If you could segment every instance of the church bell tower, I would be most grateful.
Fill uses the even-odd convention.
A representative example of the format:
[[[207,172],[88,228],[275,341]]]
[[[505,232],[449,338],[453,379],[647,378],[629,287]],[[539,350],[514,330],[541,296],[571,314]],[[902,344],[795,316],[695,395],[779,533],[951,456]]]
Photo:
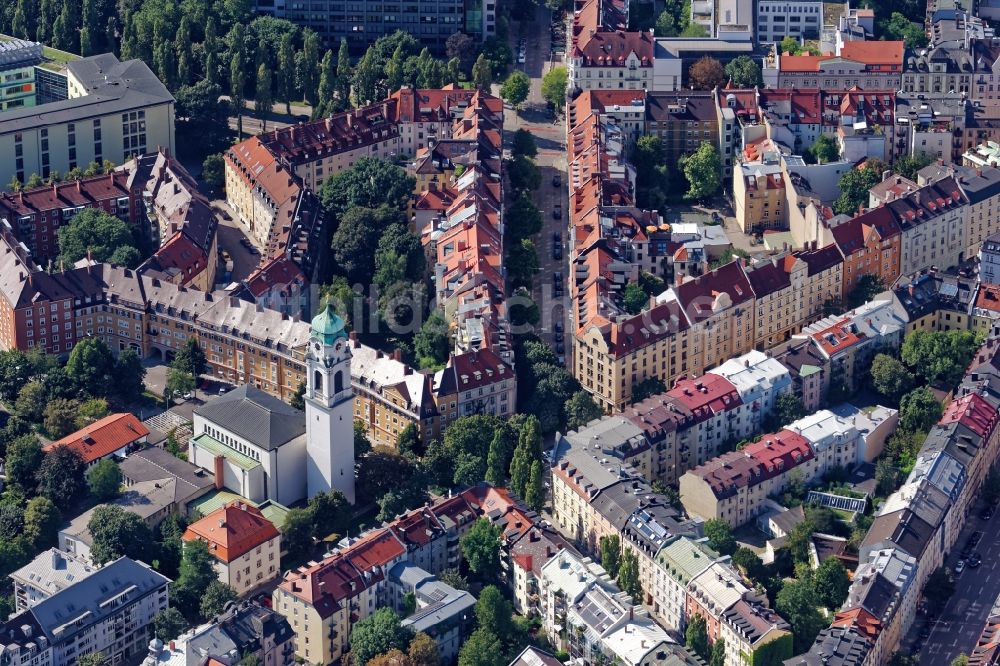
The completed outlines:
[[[351,348],[343,321],[328,303],[324,310],[312,320],[306,360],[307,384],[304,400],[305,404],[307,444],[307,497],[333,489],[340,491],[351,504],[355,503],[355,484],[351,373]]]

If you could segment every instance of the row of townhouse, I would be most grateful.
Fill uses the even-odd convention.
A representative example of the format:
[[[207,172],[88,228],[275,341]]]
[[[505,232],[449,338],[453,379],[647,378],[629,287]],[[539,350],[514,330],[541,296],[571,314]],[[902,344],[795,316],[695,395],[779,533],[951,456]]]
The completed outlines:
[[[573,372],[585,390],[607,411],[621,410],[631,402],[632,386],[653,376],[670,385],[679,377],[695,375],[753,349],[767,349],[785,341],[823,314],[826,303],[842,298],[842,260],[833,246],[794,252],[747,268],[738,260],[672,287],[656,298],[656,305],[638,315],[575,321]],[[580,294],[581,302],[591,294]]]
[[[824,664],[832,646],[844,657],[842,666],[866,666],[887,663],[914,618],[917,600],[931,573],[941,565],[949,551],[954,547],[984,479],[1000,451],[1000,429],[996,410],[1000,404],[1000,341],[994,338],[986,342],[978,351],[940,420],[931,430],[917,456],[917,462],[903,486],[884,502],[859,549],[860,565],[852,583],[849,596],[829,629],[823,631],[810,651],[784,663],[790,666]]]
[[[50,274],[39,269],[6,226],[0,229],[0,272],[4,277],[0,307],[0,346],[5,349],[40,350],[57,355],[68,354],[76,343],[87,337],[100,337],[115,353],[131,347],[143,357],[171,355],[193,336],[206,352],[209,373],[229,382],[252,385],[287,401],[305,378],[305,355],[310,323],[223,291],[201,291],[156,278],[138,271],[101,263]],[[440,431],[440,413],[465,414],[486,395],[511,394],[516,387],[512,369],[487,350],[479,350],[455,359],[442,371],[435,390],[434,377],[417,372],[401,361],[352,340],[352,380],[355,418],[364,422],[374,441],[392,446],[405,426],[413,424],[422,437],[436,437]]]
[[[81,579],[69,582],[38,602],[4,620],[0,627],[0,647],[6,663],[12,666],[70,666],[83,656],[100,652],[111,666],[139,663],[153,634],[154,615],[168,607],[168,579],[141,562],[122,557],[84,575]]]
[[[645,609],[634,604],[632,599],[618,588],[601,565],[564,549],[542,567],[540,586],[544,609],[542,627],[551,644],[566,652],[579,663],[589,666],[610,662],[631,666],[654,663],[664,663],[668,656],[679,660],[683,655],[684,664],[695,661],[693,657],[677,645],[674,639],[659,625],[651,619]],[[665,663],[679,663],[672,660]]]
[[[157,152],[135,158],[107,173],[82,177],[77,180],[0,193],[0,219],[6,220],[15,237],[39,263],[51,264],[59,256],[58,231],[83,210],[96,209],[119,218],[135,228],[138,236],[156,244],[157,250],[139,267],[141,272],[175,284],[206,290],[214,287],[216,263],[216,219],[207,198],[199,191],[196,181],[168,151],[162,148]],[[59,266],[60,270],[73,267]]]
[[[653,88],[654,39],[652,31],[635,31],[628,28],[628,0],[582,0],[573,14],[567,65],[569,91],[601,89],[623,89],[646,90]]]
[[[453,660],[468,629],[472,598],[447,591],[439,581],[423,596],[419,585],[449,568],[456,568],[460,561],[459,541],[478,519],[485,518],[500,527],[502,536],[502,580],[512,591],[518,611],[528,614],[541,614],[539,578],[546,563],[567,546],[560,537],[544,527],[540,518],[509,495],[506,491],[483,484],[398,517],[391,522],[342,543],[320,562],[311,562],[287,573],[273,593],[273,608],[287,620],[295,633],[295,656],[308,663],[324,664],[339,660],[348,650],[352,626],[385,605],[402,611],[405,592],[415,592],[418,600],[417,612],[404,620],[404,625],[427,632],[437,640],[443,661]],[[437,599],[451,599],[444,609],[422,611]],[[436,621],[446,615],[449,621]]]
[[[865,450],[865,438],[857,430],[852,419],[839,416],[827,410],[822,410],[812,415],[786,425],[781,431],[764,436],[740,450],[727,452],[687,471],[679,480],[680,498],[688,515],[708,520],[720,519],[735,528],[753,520],[763,508],[768,498],[784,491],[793,475],[808,484],[820,479],[828,472],[837,468],[849,468],[869,457]]]

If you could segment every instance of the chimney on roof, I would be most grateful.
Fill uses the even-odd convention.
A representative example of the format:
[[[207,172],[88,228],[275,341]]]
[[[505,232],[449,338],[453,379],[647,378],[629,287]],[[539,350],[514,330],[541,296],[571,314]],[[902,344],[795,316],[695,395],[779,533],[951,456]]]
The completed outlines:
[[[346,117],[346,121],[348,128],[353,128],[353,119],[354,117],[352,113],[348,113]]]
[[[384,356],[383,352],[379,349],[376,349],[376,358],[379,359],[383,358]]]
[[[392,355],[393,360],[401,362],[402,358],[401,351],[399,348],[397,348],[393,350]]]
[[[82,184],[81,180],[77,179],[76,182],[77,193],[82,193]]]

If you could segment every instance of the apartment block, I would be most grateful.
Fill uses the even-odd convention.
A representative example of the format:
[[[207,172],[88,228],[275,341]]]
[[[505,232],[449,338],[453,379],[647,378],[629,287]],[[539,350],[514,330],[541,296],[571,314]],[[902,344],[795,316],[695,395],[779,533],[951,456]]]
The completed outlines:
[[[733,182],[733,192],[737,221],[742,231],[751,234],[761,233],[767,230],[781,229],[787,226],[784,211],[785,197],[785,184],[780,162],[776,154],[765,154],[761,161],[743,162],[734,169]]]
[[[899,90],[903,73],[904,45],[902,41],[850,41],[842,44],[838,52],[821,55],[795,55],[783,54],[772,51],[763,61],[763,77],[765,87],[785,89],[794,88],[803,89],[814,88],[847,90],[854,86],[867,90]]]
[[[998,230],[997,219],[1000,214],[1000,169],[986,165],[964,160],[974,151],[967,151],[963,156],[963,165],[953,164],[949,165],[935,164],[924,168],[918,174],[919,185],[925,185],[952,175],[967,202],[961,236],[964,241],[965,247],[960,256],[964,261],[980,254],[980,277],[986,273],[992,275],[992,267],[983,264],[983,258],[980,253],[990,237]],[[985,282],[994,282],[992,278],[981,277]]]
[[[782,492],[793,469],[797,469],[807,482],[816,477],[815,453],[807,440],[791,430],[784,430],[749,444],[741,450],[728,452],[686,472],[679,482],[681,500],[688,514],[706,519],[722,519],[735,528],[755,518],[768,496]]]
[[[75,558],[56,548],[51,548],[36,556],[32,561],[10,574],[14,589],[15,610],[20,613],[63,590],[93,573],[97,569],[85,560]]]
[[[213,557],[220,581],[234,589],[239,597],[280,576],[280,534],[274,525],[254,506],[238,501],[231,502],[190,524],[182,537],[184,542],[202,541],[207,544],[209,552]]]
[[[48,666],[68,666],[75,663],[79,656],[100,652],[113,665],[138,662],[146,652],[147,645],[153,634],[153,616],[168,607],[168,579],[151,569],[148,565],[124,557],[113,561],[29,608],[10,617],[0,627],[0,643],[11,666],[42,664]]]
[[[491,414],[502,417],[507,417],[514,413],[516,401],[516,377],[513,367],[492,351],[486,348],[464,353],[450,355],[447,367],[434,374],[434,400],[441,417],[442,429],[451,421],[457,418],[474,414]]]
[[[892,285],[901,273],[900,265],[902,250],[902,231],[896,218],[888,208],[880,207],[869,211],[835,226],[830,231],[834,241],[844,258],[842,277],[843,281],[842,294],[845,299],[853,291],[862,277],[866,275],[875,275],[886,285]]]
[[[681,156],[696,151],[702,143],[707,142],[718,150],[720,142],[719,120],[712,93],[691,91],[667,92],[656,91],[648,93],[646,101],[646,120],[645,133],[660,137],[665,151],[665,164],[675,164]]]
[[[0,181],[7,183],[15,178],[24,184],[33,173],[47,179],[53,172],[65,173],[75,168],[85,168],[91,162],[103,163],[104,159],[118,164],[161,147],[174,151],[174,98],[141,60],[119,61],[112,53],[83,58],[67,63],[68,99],[8,111],[0,115],[0,153],[13,157],[0,167]]]
[[[569,91],[579,91],[597,89],[623,89],[648,90],[652,88],[654,52],[653,36],[651,32],[628,30],[628,3],[620,0],[586,0],[574,13],[567,64]]]
[[[712,563],[720,560],[719,554],[711,550],[704,539],[695,539],[685,536],[680,536],[664,545],[657,554],[651,591],[653,599],[652,610],[665,626],[670,627],[681,633],[685,631],[688,617],[687,610],[687,589],[691,579],[705,571]]]
[[[775,0],[760,0],[756,7],[756,37],[759,43],[765,44],[780,43],[784,38],[789,36],[799,39],[818,39],[823,26],[823,3],[815,0],[799,0],[795,1]]]
[[[288,20],[318,33],[326,47],[335,49],[342,39],[346,39],[353,54],[359,55],[378,38],[401,30],[414,37],[423,46],[438,54],[443,54],[445,42],[453,33],[462,32],[481,41],[496,34],[497,3],[493,0],[409,0],[380,5],[350,2],[346,0],[325,0],[321,2],[305,4],[286,0],[256,0],[253,4],[256,12]]]

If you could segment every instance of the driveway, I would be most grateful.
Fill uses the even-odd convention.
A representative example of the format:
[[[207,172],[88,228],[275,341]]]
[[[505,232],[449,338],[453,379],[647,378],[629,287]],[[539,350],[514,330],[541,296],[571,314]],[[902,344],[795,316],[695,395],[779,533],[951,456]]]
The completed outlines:
[[[538,5],[534,22],[520,24],[517,30],[511,30],[511,46],[516,56],[519,40],[523,36],[526,41],[525,63],[517,66],[531,77],[531,86],[528,98],[520,111],[505,109],[505,130],[509,139],[517,129],[525,129],[533,135],[538,149],[536,162],[541,172],[542,182],[540,188],[533,193],[533,199],[543,216],[543,230],[534,237],[540,270],[534,281],[533,298],[539,307],[541,317],[536,334],[558,351],[560,343],[555,342],[555,322],[562,322],[565,336],[568,299],[566,290],[568,247],[567,165],[564,122],[561,114],[557,117],[550,112],[541,93],[541,79],[552,66],[562,64],[550,60],[551,42],[550,28],[551,12],[542,5]],[[559,299],[553,298],[553,274],[561,271],[563,278],[564,295]],[[562,253],[562,259],[553,259],[554,234],[559,234]],[[560,186],[552,186],[553,178],[559,175]],[[558,218],[552,216],[557,207],[563,212]]]
[[[981,567],[973,569],[966,567],[963,572],[955,577],[955,592],[937,618],[933,620],[931,632],[920,651],[920,664],[948,664],[961,653],[969,654],[974,648],[1000,590],[1000,516],[995,516],[989,521],[983,521],[978,517],[984,505],[976,503],[964,529],[946,562],[947,566],[953,571],[962,549],[973,532],[979,531],[984,534],[976,550],[982,558]],[[900,648],[910,652],[917,645],[920,630],[926,621],[926,616],[919,614]]]
[[[225,266],[221,259],[222,250],[228,251],[234,264],[231,278],[228,282],[237,282],[246,278],[255,270],[261,259],[259,252],[255,254],[241,241],[245,239],[253,243],[252,239],[244,233],[243,229],[237,220],[237,216],[224,200],[214,200],[210,203],[215,209],[225,211],[230,219],[226,219],[226,215],[220,215],[217,233],[220,265],[217,274],[216,281],[225,286],[224,276]]]

